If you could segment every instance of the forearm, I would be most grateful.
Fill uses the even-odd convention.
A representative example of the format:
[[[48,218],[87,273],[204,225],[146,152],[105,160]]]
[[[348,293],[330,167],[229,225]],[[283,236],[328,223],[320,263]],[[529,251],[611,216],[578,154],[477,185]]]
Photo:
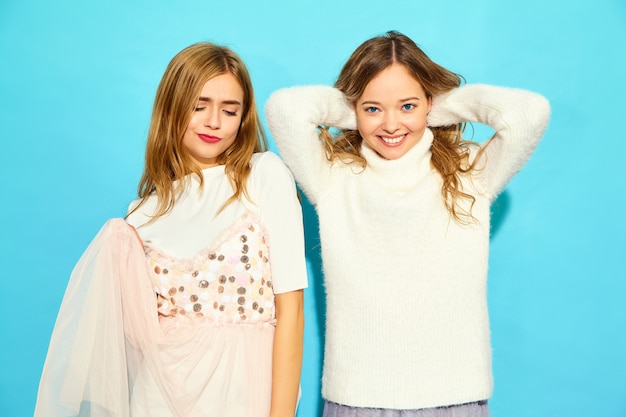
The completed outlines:
[[[282,294],[277,294],[275,298],[276,302],[276,313],[277,321],[274,339],[272,373],[272,391],[270,417],[291,417],[295,415],[299,391],[303,349],[304,316],[303,309],[303,289]]]
[[[491,126],[497,131],[508,129],[530,133],[537,131],[543,132],[547,124],[550,113],[548,101],[541,95],[533,92],[520,89],[494,86],[482,84],[468,84],[441,95],[434,97],[431,111],[428,117],[428,121],[431,126],[442,126],[465,122],[478,122]]]
[[[314,203],[320,191],[324,188],[329,165],[323,144],[318,135],[318,127],[322,125],[333,126],[339,128],[356,128],[356,121],[353,109],[346,101],[342,93],[337,89],[327,86],[304,86],[281,89],[272,94],[266,103],[265,110],[268,126],[276,143],[281,156],[310,200]]]
[[[550,114],[550,107],[548,102],[542,95],[525,90],[477,84],[457,88],[448,93],[435,97],[428,121],[431,126],[442,126],[465,122],[478,122],[495,128],[495,134],[480,155],[485,164],[480,163],[476,175],[482,178],[487,193],[493,197],[499,193],[509,181],[523,166],[530,157],[540,140],[547,126]],[[480,142],[482,138],[470,138]]]
[[[305,129],[315,128],[320,125],[330,125],[342,129],[356,129],[356,120],[352,106],[346,101],[344,96],[338,89],[328,86],[312,85],[287,88],[282,89],[273,93],[268,100],[265,109],[270,129],[283,128],[289,124],[308,125]]]

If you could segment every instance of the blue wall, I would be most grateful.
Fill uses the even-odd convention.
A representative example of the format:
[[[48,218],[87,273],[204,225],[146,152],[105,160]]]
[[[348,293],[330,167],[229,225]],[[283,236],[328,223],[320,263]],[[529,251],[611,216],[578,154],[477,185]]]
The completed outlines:
[[[144,0],[96,2],[27,0],[1,0],[0,5],[0,175],[3,195],[0,206],[0,280],[2,291],[0,330],[0,417],[32,416],[38,381],[49,338],[70,271],[92,237],[107,218],[123,215],[138,183],[153,94],[168,60],[183,47],[203,39],[229,45],[244,57],[251,71],[261,105],[274,89],[295,84],[332,83],[348,55],[361,41],[390,29],[400,30],[415,39],[433,59],[473,81],[520,87],[542,92],[552,102],[553,114],[547,134],[523,172],[515,178],[495,205],[496,221],[492,241],[489,290],[496,389],[491,402],[493,417],[626,416],[626,228],[624,218],[626,183],[623,152],[626,105],[626,1],[617,0],[559,2],[474,0],[367,2],[316,1],[229,2]],[[305,205],[311,284],[306,294],[307,318],[303,392],[299,417],[318,416],[323,319],[323,290],[319,270],[319,250],[312,210]]]

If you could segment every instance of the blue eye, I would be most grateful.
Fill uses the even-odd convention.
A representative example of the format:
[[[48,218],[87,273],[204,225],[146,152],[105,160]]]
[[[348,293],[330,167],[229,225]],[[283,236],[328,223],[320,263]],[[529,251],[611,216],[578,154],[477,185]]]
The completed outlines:
[[[415,108],[415,105],[413,104],[407,103],[402,106],[402,110],[409,111]]]
[[[364,110],[369,113],[374,113],[378,111],[379,110],[375,107],[371,106],[372,107],[368,107]]]

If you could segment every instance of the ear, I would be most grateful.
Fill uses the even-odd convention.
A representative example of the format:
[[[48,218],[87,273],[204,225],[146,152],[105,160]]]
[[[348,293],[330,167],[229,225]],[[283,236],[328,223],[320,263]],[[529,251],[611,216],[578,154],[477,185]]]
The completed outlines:
[[[427,105],[426,120],[426,124],[428,128],[432,127],[432,125],[429,120],[430,113],[432,108],[432,104],[433,100],[432,95],[428,95],[427,98]]]

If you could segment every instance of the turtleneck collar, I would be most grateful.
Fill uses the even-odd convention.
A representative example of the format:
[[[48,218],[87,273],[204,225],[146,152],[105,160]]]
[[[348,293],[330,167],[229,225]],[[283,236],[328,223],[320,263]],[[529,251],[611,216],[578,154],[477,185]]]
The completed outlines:
[[[364,141],[362,143],[361,153],[368,163],[365,172],[375,177],[385,185],[391,187],[396,191],[401,191],[408,190],[420,180],[431,168],[431,147],[433,140],[433,133],[427,127],[422,137],[405,155],[398,159],[392,160],[384,159],[377,153]]]

